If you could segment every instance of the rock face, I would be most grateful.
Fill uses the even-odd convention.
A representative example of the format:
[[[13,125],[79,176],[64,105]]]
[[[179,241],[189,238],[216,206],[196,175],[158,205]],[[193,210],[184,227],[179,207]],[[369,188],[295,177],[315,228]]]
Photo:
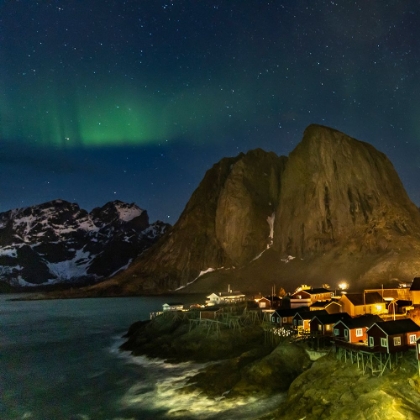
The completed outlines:
[[[287,400],[275,411],[260,417],[260,420],[278,419],[283,420],[306,419],[310,420],[323,419],[375,419],[388,418],[405,420],[406,419],[418,419],[420,415],[419,405],[420,401],[418,374],[412,360],[415,356],[407,353],[396,368],[394,364],[392,373],[388,370],[381,376],[363,375],[362,370],[355,364],[340,362],[329,356],[320,359],[314,363],[312,367],[299,376],[289,388]]]
[[[420,231],[419,212],[407,195],[400,180],[391,163],[386,156],[368,144],[351,138],[337,131],[317,126],[310,126],[305,132],[302,141],[289,156],[289,160],[281,181],[280,205],[277,210],[276,216],[274,240],[275,248],[281,252],[300,257],[325,252],[349,240],[360,251],[382,251],[390,248],[396,236],[404,236],[413,235],[418,238]]]
[[[217,362],[209,364],[189,379],[187,385],[181,388],[180,392],[199,394],[203,393],[210,398],[233,398],[252,395],[255,399],[279,392],[285,392],[293,381],[311,365],[310,359],[303,347],[286,339],[280,339],[278,345],[269,345],[264,339],[264,332],[257,319],[254,323],[243,317],[241,333],[222,324],[218,333],[209,332],[201,323],[192,328],[189,320],[199,318],[199,313],[188,312],[190,319],[178,317],[168,311],[150,321],[139,321],[132,324],[126,336],[128,340],[119,348],[135,355],[143,355],[153,358],[160,358],[172,363],[188,361],[203,362]],[[244,308],[239,305],[229,308],[228,312],[240,318]]]
[[[278,204],[281,173],[284,169],[286,158],[257,149],[233,158],[224,158],[209,170],[189,201],[178,222],[158,245],[145,254],[138,263],[129,268],[121,277],[128,290],[143,292],[161,290],[172,290],[184,285],[193,280],[203,271],[214,268],[240,266],[246,263],[266,249],[271,240],[272,230],[270,223]]]
[[[39,205],[0,213],[0,281],[14,287],[28,287],[63,283],[72,284],[83,284],[96,282],[109,276],[124,268],[144,250],[152,245],[164,233],[168,226],[160,222],[149,225],[147,212],[132,204],[128,204],[118,201],[110,202],[102,207],[94,209],[89,213],[76,205],[59,199]]]
[[[269,290],[273,284],[289,288],[307,282],[333,284],[343,278],[360,288],[397,279],[407,281],[420,274],[420,212],[408,197],[396,172],[386,156],[368,144],[354,139],[333,129],[312,124],[306,129],[302,140],[287,159],[258,149],[232,158],[225,158],[210,169],[188,203],[179,220],[166,236],[133,264],[127,271],[101,286],[103,293],[110,285],[128,293],[140,293],[171,290],[188,286],[187,292],[204,292],[225,290],[228,284],[243,291]],[[200,276],[205,271],[213,272]]]

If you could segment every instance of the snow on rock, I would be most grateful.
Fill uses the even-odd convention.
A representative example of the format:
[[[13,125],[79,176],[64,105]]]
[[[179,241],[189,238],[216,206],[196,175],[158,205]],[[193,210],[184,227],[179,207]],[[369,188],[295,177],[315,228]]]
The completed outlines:
[[[213,268],[207,268],[206,270],[200,271],[199,275],[191,281],[186,284],[175,289],[177,291],[181,290],[195,282],[195,281],[203,275],[210,272],[214,272],[214,271],[223,269],[225,267],[222,267],[217,269]]]
[[[0,256],[5,256],[15,258],[17,257],[17,251],[15,247],[10,247],[6,246],[8,247],[0,248]]]
[[[271,247],[273,243],[274,235],[274,228],[275,214],[273,211],[272,215],[267,217],[267,223],[269,224],[270,230],[269,236],[269,240],[267,244],[267,249]]]
[[[139,206],[134,205],[126,206],[116,205],[116,209],[118,213],[120,220],[125,221],[123,222],[128,222],[139,216],[143,213],[143,210],[138,207]]]
[[[258,260],[264,253],[266,250],[263,250],[262,252],[255,257],[254,257],[252,261]],[[267,249],[271,248],[269,247],[271,246],[267,245]]]
[[[200,273],[197,278],[198,278],[207,273],[215,271],[215,269],[213,268],[208,268],[205,270],[200,272]]]
[[[89,212],[80,208],[77,204],[61,200],[55,200],[42,204],[0,213],[0,234],[2,241],[0,248],[0,269],[1,281],[13,286],[44,285],[65,282],[95,282],[109,277],[119,271],[126,269],[134,259],[159,239],[168,229],[169,225],[159,221],[149,225],[147,212],[133,203],[129,204],[119,201],[110,202]],[[138,222],[128,223],[140,216]],[[125,252],[118,252],[122,244]]]
[[[77,251],[73,259],[69,260],[61,261],[57,263],[47,263],[47,266],[51,274],[61,280],[69,280],[86,275],[87,269],[91,262],[91,254],[82,250],[77,250]]]

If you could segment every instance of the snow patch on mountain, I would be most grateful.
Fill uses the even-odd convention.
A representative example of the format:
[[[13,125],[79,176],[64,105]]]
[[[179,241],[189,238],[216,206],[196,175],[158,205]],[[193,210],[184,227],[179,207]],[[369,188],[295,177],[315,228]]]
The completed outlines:
[[[8,247],[0,248],[0,257],[3,256],[5,256],[15,258],[17,257],[17,251],[15,247],[11,247],[7,246]]]
[[[77,250],[74,258],[67,260],[62,261],[55,263],[47,263],[47,266],[51,274],[59,280],[64,281],[72,280],[72,279],[85,276],[88,268],[91,263],[91,254],[82,250]]]
[[[275,218],[275,214],[273,211],[272,215],[267,217],[267,223],[268,223],[270,228],[269,239],[267,246],[267,249],[272,247],[274,236],[274,226]]]
[[[139,216],[143,213],[143,210],[136,206],[129,206],[131,207],[121,206],[117,205],[116,208],[117,211],[119,216],[119,219],[125,222],[128,222]]]

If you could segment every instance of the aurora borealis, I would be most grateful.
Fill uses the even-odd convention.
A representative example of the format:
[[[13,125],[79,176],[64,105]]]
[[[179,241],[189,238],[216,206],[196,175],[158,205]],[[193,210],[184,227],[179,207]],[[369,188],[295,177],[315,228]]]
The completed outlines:
[[[0,212],[59,198],[76,202],[87,210],[115,199],[136,203],[148,211],[152,219],[158,218],[174,222],[207,169],[219,159],[258,147],[287,155],[300,140],[305,127],[311,123],[328,125],[375,146],[391,158],[413,202],[420,206],[420,87],[419,81],[420,36],[420,4],[416,1],[325,1],[321,0],[283,1],[176,1],[135,1],[7,0],[0,3]]]

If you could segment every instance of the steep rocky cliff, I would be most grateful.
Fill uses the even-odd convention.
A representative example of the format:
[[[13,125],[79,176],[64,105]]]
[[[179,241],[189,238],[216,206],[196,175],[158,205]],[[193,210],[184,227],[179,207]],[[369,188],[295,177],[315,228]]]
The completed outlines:
[[[336,246],[346,243],[346,247],[355,251],[383,251],[392,247],[394,241],[412,235],[419,239],[420,229],[419,211],[410,200],[393,166],[386,156],[368,144],[351,138],[342,133],[328,128],[312,125],[305,130],[303,140],[290,155],[282,180],[279,206],[276,213],[274,240],[275,250],[300,257],[327,251]]]
[[[333,284],[344,278],[359,288],[400,280],[408,281],[420,273],[420,212],[408,197],[396,172],[388,158],[372,146],[327,127],[312,125],[306,129],[302,140],[288,158],[258,150],[223,159],[209,170],[188,203],[179,220],[168,234],[138,260],[125,272],[98,287],[105,293],[110,287],[123,293],[138,293],[173,290],[187,286],[186,291],[197,292],[224,290],[228,284],[244,291],[270,290],[273,284],[290,288],[305,282]],[[211,272],[199,277],[205,270]]]
[[[125,290],[143,292],[158,290],[173,290],[185,285],[199,276],[202,271],[215,268],[229,268],[243,265],[265,250],[272,240],[272,217],[277,207],[281,174],[284,169],[286,158],[257,149],[233,158],[225,158],[208,170],[203,180],[193,194],[179,220],[158,244],[150,249],[141,259],[118,277],[116,281],[124,284]],[[115,286],[114,280],[99,287]]]

